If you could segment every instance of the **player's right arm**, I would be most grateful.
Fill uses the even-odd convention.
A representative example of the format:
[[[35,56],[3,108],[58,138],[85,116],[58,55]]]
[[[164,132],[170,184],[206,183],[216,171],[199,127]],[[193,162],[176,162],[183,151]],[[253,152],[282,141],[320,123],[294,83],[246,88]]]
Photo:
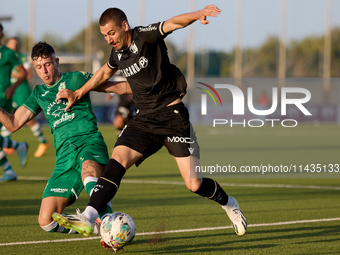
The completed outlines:
[[[72,93],[69,91],[66,98],[68,100],[68,104],[65,109],[65,112],[81,98],[86,94],[91,91],[98,91],[102,85],[104,85],[114,74],[118,69],[112,69],[107,66],[107,64],[104,64],[99,70],[94,73],[90,80],[89,80],[80,88]],[[59,92],[57,95],[56,100],[57,101],[60,99],[65,98],[65,95]]]
[[[0,107],[0,122],[12,133],[18,130],[19,129],[29,121],[33,119],[35,116],[32,112],[23,106],[22,106],[18,108],[14,114],[10,114],[6,111]]]
[[[177,16],[175,16],[165,21],[163,25],[163,32],[167,34],[178,29],[184,28],[185,27],[191,24],[196,20],[200,20],[201,24],[207,25],[210,22],[207,20],[207,16],[216,17],[220,14],[221,10],[217,7],[214,5],[209,5],[204,8],[204,9],[189,13],[182,14]]]

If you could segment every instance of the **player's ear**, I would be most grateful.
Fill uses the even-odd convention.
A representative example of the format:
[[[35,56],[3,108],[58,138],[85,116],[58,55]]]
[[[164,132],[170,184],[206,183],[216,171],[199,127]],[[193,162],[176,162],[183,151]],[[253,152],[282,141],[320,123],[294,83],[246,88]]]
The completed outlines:
[[[55,61],[57,66],[59,67],[59,58],[57,57],[56,56]]]
[[[128,31],[129,29],[129,25],[127,21],[123,21],[122,25],[125,31]]]

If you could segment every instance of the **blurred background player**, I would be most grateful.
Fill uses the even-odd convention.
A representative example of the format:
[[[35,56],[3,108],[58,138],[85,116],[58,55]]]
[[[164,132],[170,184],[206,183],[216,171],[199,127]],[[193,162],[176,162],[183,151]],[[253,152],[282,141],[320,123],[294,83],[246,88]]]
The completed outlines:
[[[117,95],[119,96],[119,100],[113,121],[113,125],[116,129],[116,133],[118,137],[119,136],[124,127],[132,117],[134,113],[135,109],[133,105],[133,95],[123,94],[125,95]],[[123,77],[121,72],[119,70],[114,76],[114,81],[125,81],[127,80]],[[114,93],[110,93],[106,95],[106,100],[109,101],[112,99],[115,94]]]
[[[13,95],[16,89],[25,78],[26,76],[26,72],[19,60],[15,52],[2,45],[2,40],[4,36],[3,27],[0,23],[0,107],[7,111],[11,111],[11,104]],[[6,148],[12,148],[17,151],[20,161],[21,168],[25,166],[27,162],[27,151],[28,147],[26,143],[19,143],[8,138],[4,138],[0,135],[0,165],[4,170],[4,174],[0,180],[0,182],[15,181],[17,177],[10,164],[3,149]],[[16,82],[11,85],[10,78],[12,69],[16,69],[18,73],[18,78]],[[1,128],[2,126],[1,122],[0,124]]]
[[[32,76],[31,64],[27,59],[25,55],[20,52],[20,43],[19,38],[13,37],[8,39],[6,46],[10,49],[16,52],[19,59],[23,65],[27,73],[27,77],[20,85],[16,90],[13,96],[12,101],[13,112],[19,108],[26,100],[30,96],[31,90],[27,79],[30,79]],[[51,145],[46,141],[46,140],[41,127],[39,123],[33,119],[25,124],[30,128],[30,129],[39,142],[39,145],[37,149],[34,154],[35,157],[40,157],[44,155]],[[11,75],[11,84],[14,84],[18,78],[18,74],[17,70],[13,67]],[[1,135],[4,137],[10,137],[11,133],[3,126],[1,129]],[[8,154],[12,154],[14,150],[10,148],[11,149],[3,149]]]

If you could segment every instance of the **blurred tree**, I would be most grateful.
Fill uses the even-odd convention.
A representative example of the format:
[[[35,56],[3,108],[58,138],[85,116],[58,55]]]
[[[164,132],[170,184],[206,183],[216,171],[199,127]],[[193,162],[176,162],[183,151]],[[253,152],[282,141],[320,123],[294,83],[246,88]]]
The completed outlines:
[[[293,41],[288,45],[287,50],[287,77],[319,77],[320,73],[319,69],[322,64],[322,59],[320,59],[320,52],[323,47],[323,37],[305,37],[302,41],[298,42],[297,41]]]
[[[340,27],[337,27],[332,30],[332,34],[331,53],[331,77],[340,77]]]

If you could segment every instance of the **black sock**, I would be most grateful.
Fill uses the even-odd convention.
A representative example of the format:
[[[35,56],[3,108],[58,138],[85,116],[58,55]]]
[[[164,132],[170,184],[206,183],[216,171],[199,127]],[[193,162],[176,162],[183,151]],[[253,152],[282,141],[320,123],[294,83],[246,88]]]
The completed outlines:
[[[209,199],[217,202],[222,205],[226,205],[228,201],[228,196],[226,193],[220,186],[217,182],[212,179],[208,178],[203,178],[203,179],[202,183],[200,187],[195,193],[201,196],[205,197]]]
[[[120,163],[113,159],[110,159],[104,170],[102,176],[98,179],[97,183],[93,189],[93,192],[90,198],[88,205],[93,207],[99,212],[101,212],[109,201],[114,197],[120,185],[121,180],[124,175],[126,170]]]

